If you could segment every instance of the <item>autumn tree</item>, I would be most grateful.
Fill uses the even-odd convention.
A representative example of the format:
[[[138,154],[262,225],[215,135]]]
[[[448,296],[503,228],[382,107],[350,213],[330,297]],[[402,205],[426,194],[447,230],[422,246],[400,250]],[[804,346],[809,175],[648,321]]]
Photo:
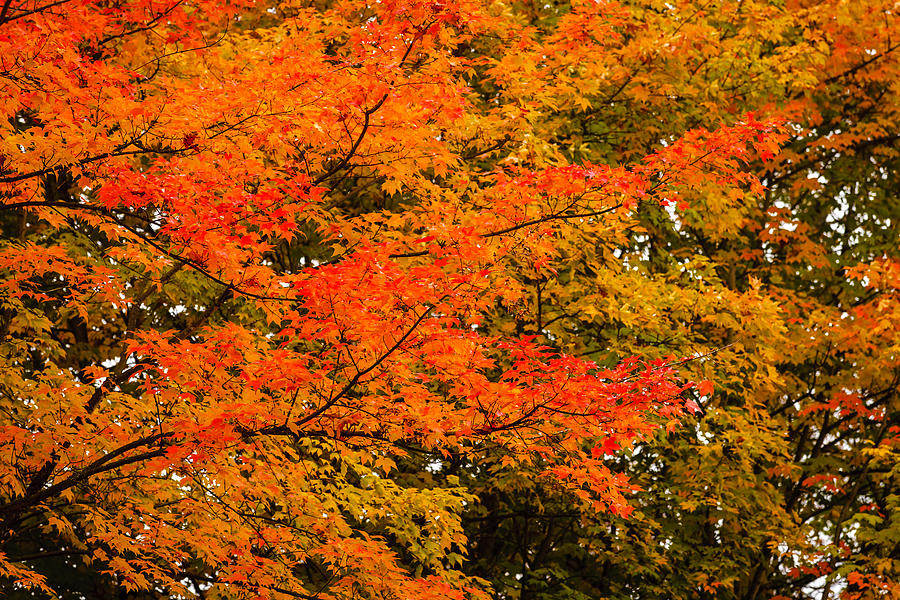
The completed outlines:
[[[641,215],[692,201],[690,190],[723,190],[731,198],[763,198],[763,189],[745,165],[755,152],[773,153],[781,120],[735,114],[712,127],[682,119],[670,135],[646,129],[616,156],[560,149],[577,115],[588,115],[595,98],[640,60],[620,50],[632,27],[625,7],[612,3],[572,5],[553,27],[528,25],[535,13],[497,3],[404,0],[273,4],[208,1],[5,0],[0,11],[0,105],[4,118],[0,140],[0,362],[0,575],[8,597],[403,598],[484,597],[494,573],[473,569],[468,521],[490,502],[484,487],[527,479],[586,517],[630,514],[628,475],[610,467],[609,457],[694,409],[695,387],[677,374],[695,355],[617,345],[604,356],[583,356],[592,333],[543,308],[564,286],[572,299],[587,280],[572,265],[590,255],[586,268],[639,262],[632,253]],[[660,320],[682,301],[654,298]],[[770,300],[757,303],[760,319],[780,312]],[[565,127],[543,118],[552,107]]]
[[[514,316],[499,314],[490,324],[497,331],[534,331],[558,349],[610,365],[628,356],[703,356],[683,366],[695,378],[716,382],[702,391],[701,410],[681,426],[617,455],[614,468],[642,487],[629,518],[580,512],[569,496],[524,475],[497,480],[470,473],[482,500],[465,518],[473,547],[471,568],[513,598],[892,598],[900,594],[900,539],[897,520],[899,407],[898,403],[897,270],[898,266],[897,133],[898,20],[891,2],[658,2],[625,1],[594,6],[560,3],[521,9],[519,34],[546,47],[539,62],[528,62],[499,42],[484,51],[492,78],[490,103],[528,108],[527,160],[624,164],[678,139],[685,130],[731,123],[747,112],[785,120],[782,148],[760,147],[751,165],[766,191],[689,180],[674,190],[672,206],[646,201],[621,221],[613,238],[576,225],[567,235],[547,271],[517,277],[524,308]]]

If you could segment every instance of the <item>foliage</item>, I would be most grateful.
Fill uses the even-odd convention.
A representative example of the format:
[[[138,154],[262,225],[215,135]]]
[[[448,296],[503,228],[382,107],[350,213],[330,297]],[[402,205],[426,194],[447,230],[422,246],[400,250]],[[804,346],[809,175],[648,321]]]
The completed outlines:
[[[576,95],[570,103],[546,103],[529,114],[545,154],[557,153],[570,160],[617,164],[674,139],[685,129],[731,122],[744,112],[785,120],[788,136],[780,148],[760,148],[752,166],[766,188],[764,195],[695,181],[679,189],[678,209],[643,204],[614,243],[580,229],[553,263],[556,273],[525,281],[530,304],[515,326],[526,331],[538,326],[562,350],[613,363],[625,356],[710,356],[684,365],[693,378],[715,381],[715,388],[701,390],[701,411],[678,428],[617,456],[615,469],[645,490],[632,498],[636,511],[628,519],[579,513],[567,497],[523,479],[501,485],[486,480],[471,530],[476,546],[472,572],[491,572],[508,597],[524,598],[896,598],[900,569],[896,508],[898,495],[898,367],[897,288],[898,240],[896,91],[898,23],[892,2],[656,2],[622,1],[603,12],[558,3],[521,15],[535,40],[560,44],[534,90]],[[612,22],[614,30],[601,33],[596,24]]]
[[[493,326],[524,310],[524,280],[544,277],[575,235],[624,239],[624,224],[637,205],[665,201],[680,188],[700,182],[760,192],[757,182],[741,170],[750,147],[771,144],[772,125],[748,117],[711,132],[700,129],[623,166],[531,156],[528,108],[491,100],[511,79],[508,53],[495,64],[479,48],[520,34],[538,63],[542,45],[524,35],[518,15],[496,4],[408,2],[261,5],[217,2],[25,2],[4,2],[0,24],[3,87],[2,188],[2,481],[0,574],[7,594],[100,597],[131,593],[148,597],[455,598],[484,595],[487,582],[460,570],[468,546],[460,515],[478,499],[469,482],[443,472],[446,460],[499,481],[527,469],[543,485],[571,496],[584,511],[627,515],[628,480],[608,468],[602,457],[681,415],[690,385],[678,381],[671,357],[597,364],[534,339],[542,333]],[[519,145],[525,154],[499,159],[506,144]]]
[[[897,73],[895,8],[884,1],[629,0],[532,3],[335,0],[315,2],[8,0],[0,13],[0,103],[0,228],[0,408],[0,567],[7,596],[269,598],[717,598],[891,597],[898,594],[898,333]]]

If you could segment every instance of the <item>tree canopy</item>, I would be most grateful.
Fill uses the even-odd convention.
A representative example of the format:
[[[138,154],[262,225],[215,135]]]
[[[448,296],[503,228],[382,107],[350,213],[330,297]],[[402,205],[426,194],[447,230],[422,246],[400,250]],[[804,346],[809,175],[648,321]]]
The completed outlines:
[[[899,30],[894,4],[881,0],[613,0],[531,3],[491,1],[4,0],[0,13],[0,549],[0,589],[7,598],[316,598],[690,599],[892,598],[900,595],[900,252],[898,184]]]

